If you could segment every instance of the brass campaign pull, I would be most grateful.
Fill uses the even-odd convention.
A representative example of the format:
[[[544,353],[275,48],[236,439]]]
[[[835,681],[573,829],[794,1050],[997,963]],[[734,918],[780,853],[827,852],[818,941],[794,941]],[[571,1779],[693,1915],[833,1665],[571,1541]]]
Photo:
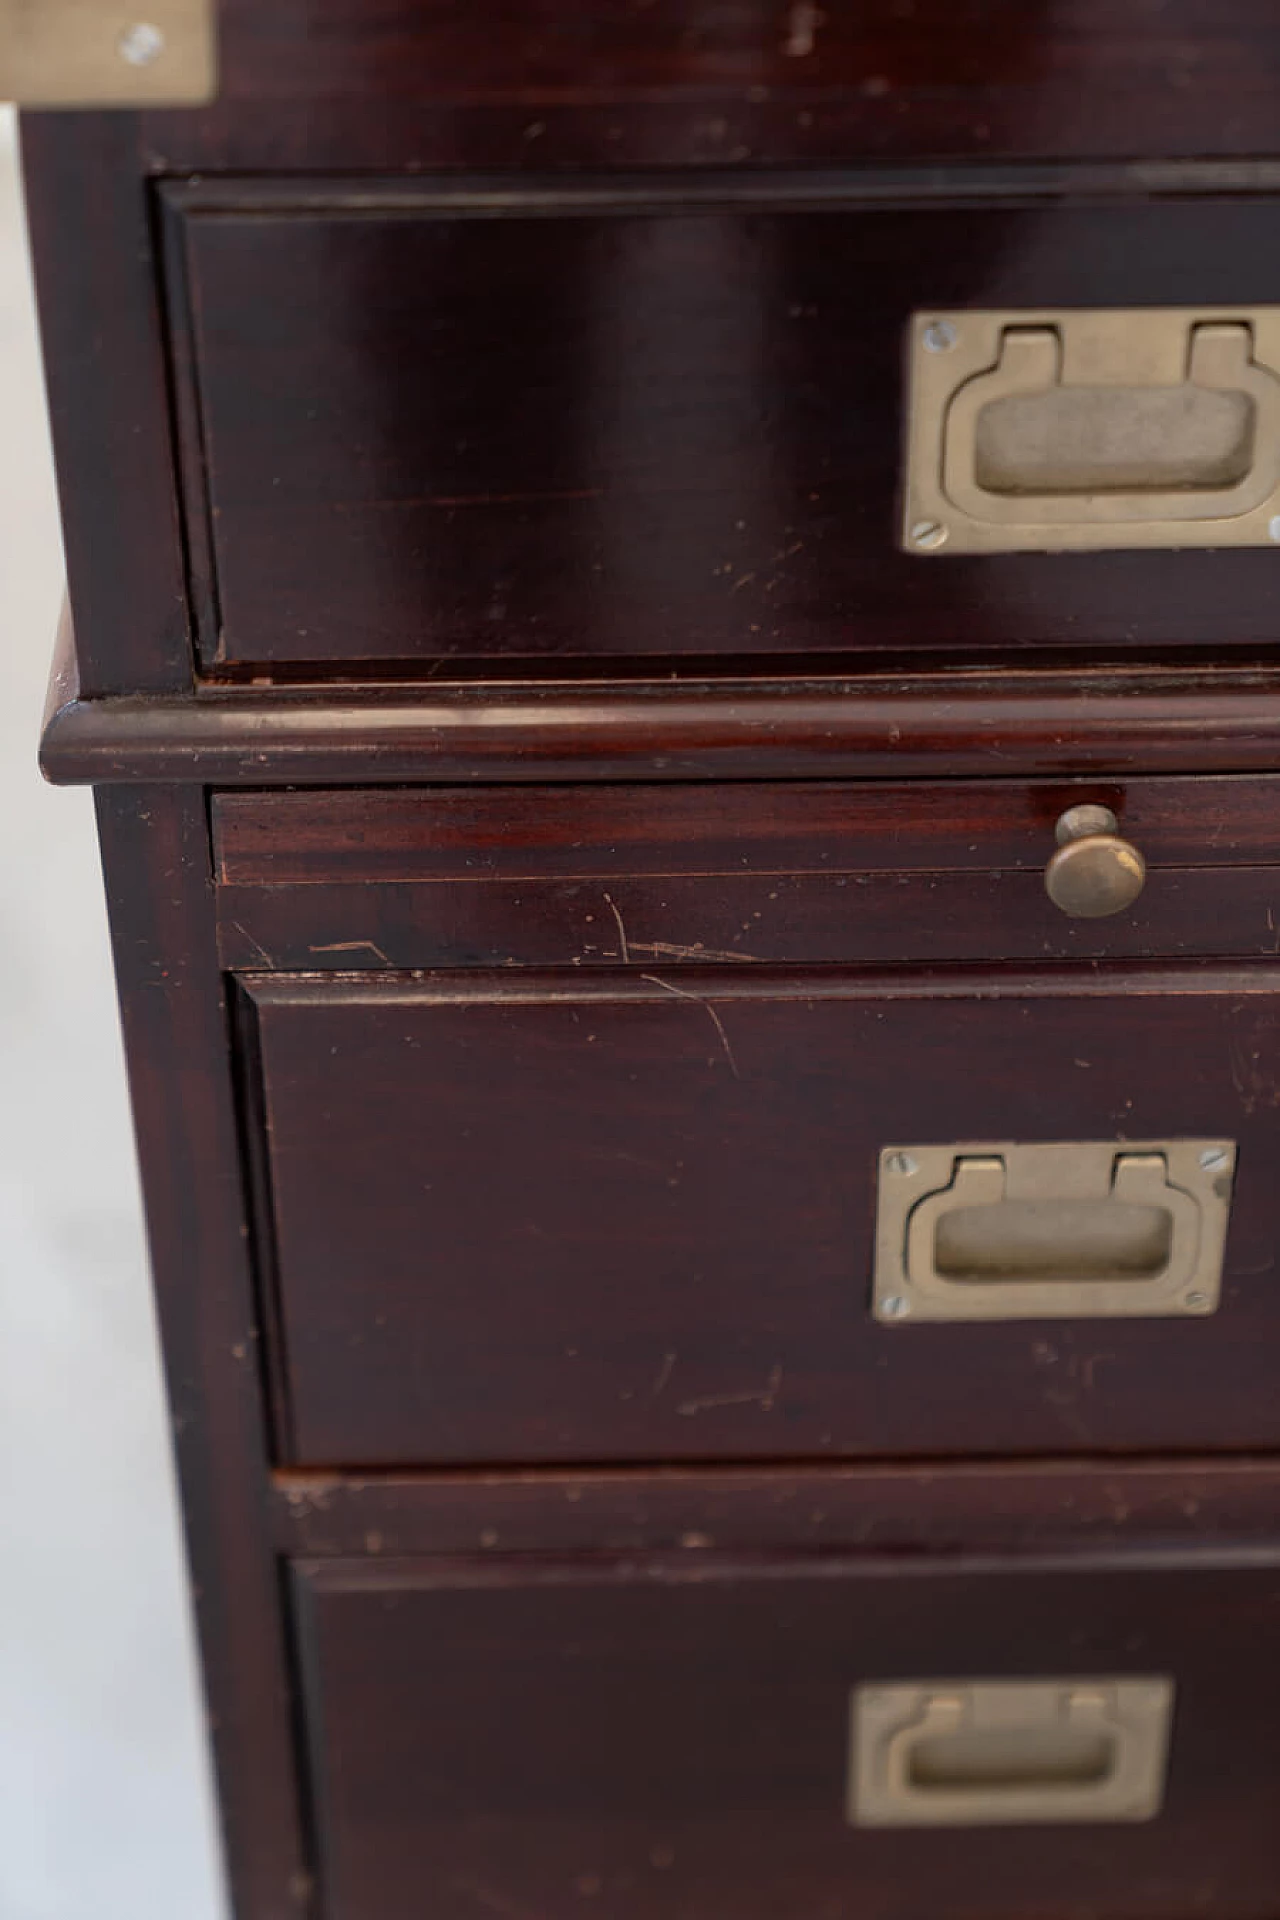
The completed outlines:
[[[881,1155],[874,1292],[876,1318],[890,1324],[922,1320],[996,1320],[1204,1315],[1218,1307],[1234,1155],[1232,1142],[1167,1141],[1135,1143],[958,1144],[951,1147],[892,1148]]]
[[[1280,308],[1085,310],[1042,314],[966,312],[941,320],[918,315],[913,332],[905,545],[922,554],[1042,548],[1272,544],[1280,532],[1280,409]]]
[[[976,518],[1058,523],[1164,519],[1199,520],[1246,512],[1269,494],[1275,483],[1274,460],[1259,460],[1258,443],[1272,451],[1280,444],[1276,416],[1280,380],[1251,363],[1252,339],[1245,323],[1192,326],[1185,381],[1155,385],[1120,382],[1063,384],[1064,333],[1056,328],[1008,328],[1002,334],[998,364],[962,387],[950,405],[945,431],[944,486],[949,496]]]
[[[945,1826],[1039,1822],[1107,1822],[1151,1820],[1163,1801],[1174,1694],[1174,1683],[1165,1677],[897,1683],[859,1688],[853,1696],[848,1819],[862,1826]]]
[[[1178,517],[1207,517],[1222,511],[1221,493],[1248,481],[1254,465],[1256,395],[1264,405],[1274,381],[1250,365],[1251,338],[1245,325],[1234,324],[1193,328],[1187,383],[1156,386],[1062,385],[1063,336],[1053,328],[1010,328],[1004,332],[997,368],[967,384],[953,402],[947,433],[948,492],[966,495],[979,512],[990,511],[993,496],[1018,495],[1038,513],[1092,517],[1120,513],[1147,518],[1151,492],[1177,492],[1164,509]]]

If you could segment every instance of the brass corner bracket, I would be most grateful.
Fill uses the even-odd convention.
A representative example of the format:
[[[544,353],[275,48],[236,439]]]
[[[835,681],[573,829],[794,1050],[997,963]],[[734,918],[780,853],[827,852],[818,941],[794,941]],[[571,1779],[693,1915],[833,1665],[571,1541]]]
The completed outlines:
[[[129,108],[202,105],[214,99],[217,87],[216,0],[9,0],[0,0],[0,98],[27,107],[75,108]]]

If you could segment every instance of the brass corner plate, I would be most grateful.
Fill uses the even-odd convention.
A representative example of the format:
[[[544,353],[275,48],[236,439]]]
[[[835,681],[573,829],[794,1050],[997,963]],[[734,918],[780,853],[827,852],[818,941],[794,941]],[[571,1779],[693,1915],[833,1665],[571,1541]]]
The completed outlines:
[[[909,338],[909,385],[902,546],[923,559],[973,553],[1154,548],[1276,546],[1280,562],[1280,306],[1135,309],[961,310],[913,315]]]
[[[846,1818],[859,1827],[942,1827],[1055,1823],[1089,1824],[1152,1821],[1164,1805],[1176,1688],[1169,1676],[1116,1676],[874,1683],[856,1689],[852,1697],[850,1755]]]
[[[941,1146],[894,1146],[880,1153],[872,1312],[887,1327],[921,1322],[1208,1316],[1218,1309],[1236,1153],[1234,1143],[1217,1139],[1135,1141],[958,1143]]]
[[[215,98],[218,77],[215,0],[81,0],[0,0],[0,98],[27,107],[72,108],[129,108],[203,105]]]

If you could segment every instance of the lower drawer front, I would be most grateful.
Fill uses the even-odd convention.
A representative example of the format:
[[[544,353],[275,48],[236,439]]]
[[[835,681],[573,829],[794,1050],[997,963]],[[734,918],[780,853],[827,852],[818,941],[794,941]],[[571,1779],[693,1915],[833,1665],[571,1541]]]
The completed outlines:
[[[1272,1556],[1208,1565],[1157,1557],[1025,1564],[1013,1559],[916,1563],[805,1556],[766,1561],[701,1555],[646,1560],[314,1561],[295,1567],[311,1768],[322,1832],[326,1912],[334,1920],[448,1920],[599,1912],[618,1920],[1070,1920],[1266,1920],[1280,1909],[1280,1863],[1274,1836],[1275,1730],[1280,1721],[1280,1672],[1273,1657],[1280,1565]]]
[[[1280,1302],[1273,1275],[1278,1219],[1280,967],[993,976],[706,970],[247,980],[249,1065],[263,1174],[262,1262],[273,1299],[280,1454],[309,1465],[835,1457],[1271,1447],[1280,1442]],[[886,1181],[911,1189],[908,1155],[964,1145],[971,1199],[990,1201],[990,1143],[1080,1143],[1133,1176],[1132,1209],[1094,1216],[1072,1156],[1041,1161],[1033,1202],[939,1215],[936,1236],[951,1318],[931,1318],[926,1288],[907,1303],[874,1282],[877,1222],[901,1246],[910,1209],[886,1213]],[[1207,1255],[1221,1217],[1165,1195],[1166,1175],[1230,1205],[1220,1294],[1186,1270],[1177,1296],[1160,1292],[1176,1239]],[[1012,1237],[1016,1258],[1044,1262],[1063,1236],[1081,1265],[1047,1273],[1036,1316],[1001,1265]],[[1176,1168],[1202,1141],[1221,1172]]]

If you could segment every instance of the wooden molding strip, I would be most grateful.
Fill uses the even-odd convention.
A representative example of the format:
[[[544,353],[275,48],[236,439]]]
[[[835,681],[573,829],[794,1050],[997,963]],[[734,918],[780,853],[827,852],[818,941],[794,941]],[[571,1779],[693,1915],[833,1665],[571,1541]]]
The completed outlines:
[[[1273,1554],[1280,1470],[1274,1460],[1192,1458],[1174,1463],[1147,1459],[849,1465],[830,1463],[769,1467],[571,1470],[402,1474],[282,1473],[274,1476],[273,1499],[278,1546],[284,1553],[365,1554],[371,1532],[385,1554],[416,1554],[715,1551],[913,1553],[954,1552],[961,1541],[970,1552],[1077,1553],[1260,1547]]]
[[[43,771],[55,783],[172,782],[252,786],[402,782],[886,778],[972,775],[1044,777],[1101,773],[1270,771],[1280,769],[1280,671],[1147,669],[1121,673],[936,674],[845,681],[469,686],[437,691],[205,691],[194,694],[84,699],[64,685],[52,699],[41,751]]]

